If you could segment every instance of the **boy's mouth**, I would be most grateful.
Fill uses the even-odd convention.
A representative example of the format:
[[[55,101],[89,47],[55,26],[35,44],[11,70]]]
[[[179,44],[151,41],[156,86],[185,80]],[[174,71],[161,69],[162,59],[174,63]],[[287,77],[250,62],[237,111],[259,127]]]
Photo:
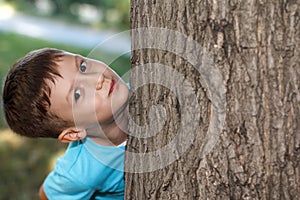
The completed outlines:
[[[115,87],[115,80],[113,79],[112,78],[110,86],[109,95],[114,91]]]

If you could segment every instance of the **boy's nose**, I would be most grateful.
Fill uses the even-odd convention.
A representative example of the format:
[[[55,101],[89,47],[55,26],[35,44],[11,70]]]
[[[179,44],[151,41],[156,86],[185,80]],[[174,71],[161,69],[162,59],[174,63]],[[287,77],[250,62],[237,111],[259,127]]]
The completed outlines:
[[[102,87],[102,85],[105,79],[103,73],[101,73],[98,78],[97,82],[96,83],[96,90],[100,90]]]

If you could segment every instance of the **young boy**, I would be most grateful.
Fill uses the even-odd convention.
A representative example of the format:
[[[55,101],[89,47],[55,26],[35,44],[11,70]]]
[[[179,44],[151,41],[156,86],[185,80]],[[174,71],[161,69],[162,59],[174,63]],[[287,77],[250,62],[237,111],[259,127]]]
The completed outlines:
[[[55,49],[46,48],[31,52],[14,64],[6,78],[3,89],[3,108],[7,123],[14,132],[29,137],[52,137],[64,142],[70,143],[63,157],[58,159],[54,170],[48,175],[40,189],[40,199],[73,199],[123,199],[124,191],[124,185],[123,168],[125,143],[127,139],[127,120],[126,111],[129,92],[128,87],[115,72],[102,62],[85,58],[81,56]]]

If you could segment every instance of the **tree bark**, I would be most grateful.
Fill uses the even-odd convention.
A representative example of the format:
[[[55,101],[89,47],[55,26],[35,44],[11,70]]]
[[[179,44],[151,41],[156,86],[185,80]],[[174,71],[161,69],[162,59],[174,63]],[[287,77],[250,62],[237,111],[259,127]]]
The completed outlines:
[[[300,41],[300,2],[296,0],[174,0],[159,1],[155,0],[131,0],[132,58],[131,84],[133,92],[130,98],[130,135],[125,156],[125,170],[126,190],[125,199],[236,199],[300,199]]]

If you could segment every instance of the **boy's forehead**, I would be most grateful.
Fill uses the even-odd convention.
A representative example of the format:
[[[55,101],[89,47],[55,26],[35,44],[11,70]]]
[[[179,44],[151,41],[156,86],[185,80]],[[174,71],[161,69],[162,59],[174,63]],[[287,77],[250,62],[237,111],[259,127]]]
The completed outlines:
[[[69,58],[69,59],[80,55],[77,55],[73,53],[68,52],[64,52],[62,56],[62,58],[63,60],[67,58]]]
[[[63,55],[67,55],[66,56],[68,55],[71,56],[75,56],[76,54],[66,51],[65,52],[64,50]]]
[[[80,58],[78,57],[83,57],[81,56],[80,55],[68,52],[64,52],[62,56],[60,57],[56,63],[59,66],[63,65],[64,62],[76,62],[76,59]]]

